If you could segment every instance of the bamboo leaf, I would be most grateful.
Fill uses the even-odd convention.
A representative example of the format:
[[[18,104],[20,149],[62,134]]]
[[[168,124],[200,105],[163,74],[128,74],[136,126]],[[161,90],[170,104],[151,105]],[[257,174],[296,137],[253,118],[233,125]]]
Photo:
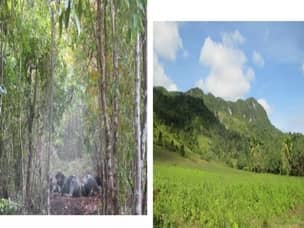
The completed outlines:
[[[132,39],[132,32],[131,28],[128,28],[127,32],[128,36],[127,37],[129,43]]]
[[[74,18],[77,29],[78,35],[80,35],[81,29],[79,20],[76,14],[74,12],[73,16],[74,14]]]
[[[64,12],[62,12],[59,17],[59,34],[61,38],[62,32],[63,22],[63,18]]]
[[[82,0],[79,0],[77,8],[77,11],[79,20],[81,20],[82,13],[83,11]]]
[[[136,31],[137,31],[137,15],[135,14],[133,14],[132,21],[132,29]]]
[[[68,3],[68,7],[65,12],[65,29],[67,29],[69,24],[69,20],[71,8],[70,1],[68,1],[69,5]]]
[[[130,7],[130,5],[129,0],[124,0],[124,2],[128,10]]]

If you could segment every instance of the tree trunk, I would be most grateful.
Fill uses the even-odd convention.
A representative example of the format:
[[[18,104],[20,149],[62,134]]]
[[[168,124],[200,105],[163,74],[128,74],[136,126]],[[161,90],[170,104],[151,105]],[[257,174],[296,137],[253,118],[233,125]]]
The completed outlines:
[[[136,155],[136,165],[135,186],[135,213],[138,215],[142,214],[142,167],[141,140],[141,129],[140,124],[141,126],[140,117],[140,84],[141,86],[140,79],[140,36],[138,32],[136,41],[135,68],[135,75],[136,73],[135,82],[135,133]]]
[[[114,193],[113,191],[114,196],[113,201],[114,205],[114,212],[115,214],[119,214],[119,202],[118,198],[119,186],[119,179],[118,174],[119,164],[118,145],[118,141],[119,109],[119,105],[118,100],[119,94],[118,61],[117,50],[116,41],[115,18],[115,14],[116,14],[113,0],[110,0],[111,7],[112,41],[112,45],[113,65],[114,90],[113,117],[114,121],[113,126],[113,167],[114,189]]]
[[[106,198],[107,200],[107,192],[106,188],[107,182],[107,176],[105,166],[105,159],[104,138],[105,138],[103,133],[103,119],[101,113],[102,106],[101,103],[101,95],[100,91],[102,90],[99,90],[98,97],[98,103],[100,110],[100,114],[98,119],[99,123],[98,124],[99,128],[98,130],[100,147],[98,152],[99,154],[98,158],[100,159],[100,171],[98,172],[100,176],[102,179],[101,198],[102,212],[102,214],[106,214],[107,203]]]
[[[147,29],[146,18],[144,18],[144,26],[145,28],[142,37],[143,37],[142,50],[142,56],[143,64],[142,62],[143,70],[142,84],[143,102],[144,106],[142,115],[141,132],[141,149],[143,165],[143,170],[144,168],[143,175],[142,185],[143,193],[142,201],[143,208],[142,210],[145,215],[147,212],[147,55],[147,38],[146,33]]]
[[[105,132],[105,158],[106,180],[106,184],[105,189],[107,197],[106,202],[105,214],[114,214],[114,207],[113,209],[114,201],[114,188],[113,183],[112,160],[111,153],[112,151],[111,141],[110,122],[106,98],[106,78],[107,74],[106,65],[106,57],[105,55],[107,47],[106,42],[107,39],[106,34],[107,33],[106,28],[106,0],[105,0],[103,8],[104,13],[103,14],[104,18],[104,22],[102,23],[101,12],[102,14],[101,4],[101,0],[97,0],[97,54],[98,68],[100,76],[99,90],[100,90],[101,107],[103,115],[103,119]],[[102,42],[102,25],[103,25],[104,38],[104,42]]]
[[[23,146],[22,127],[22,109],[21,94],[22,92],[20,91],[18,95],[19,105],[19,134],[20,146],[20,155],[21,162],[20,160],[21,166],[21,183],[22,199],[23,205],[25,205],[25,199],[26,201],[25,194],[26,190],[25,185],[25,174],[24,172],[25,170],[24,165],[25,167],[24,160],[24,153]],[[18,81],[19,85],[18,86],[20,89],[21,91],[21,83],[22,65],[22,61],[21,56],[20,54],[19,71],[19,76]],[[24,213],[25,207],[23,206],[22,210],[23,210]]]
[[[0,85],[3,85],[4,77],[4,45],[2,40],[0,40],[1,44],[0,49],[1,47],[0,59],[1,57],[0,62]],[[2,96],[0,96],[0,114],[2,120]],[[2,122],[0,126],[1,128],[1,135],[2,133]],[[1,156],[3,151],[0,151],[0,156]],[[3,29],[1,29],[0,31],[1,33]]]
[[[5,189],[4,182],[4,171],[5,167],[1,164],[4,164],[4,160],[3,157],[4,153],[3,136],[3,126],[2,101],[2,96],[0,96],[0,167],[0,182],[2,186],[0,186],[0,197],[5,195],[5,192],[4,187]],[[0,60],[0,85],[3,85],[4,77],[3,78],[4,72],[4,53],[3,42],[4,41],[0,40],[1,44],[0,49],[1,47]],[[2,32],[2,28],[0,31],[1,32]]]
[[[28,81],[29,90],[28,97],[29,114],[28,119],[28,141],[29,139],[28,146],[28,162],[27,169],[26,190],[26,203],[27,209],[29,209],[31,202],[31,179],[32,169],[33,149],[33,126],[35,114],[36,97],[37,91],[37,82],[38,84],[37,72],[35,75],[34,93],[33,102],[31,98],[32,77],[33,67],[34,66],[30,65]]]
[[[48,108],[49,106],[48,127],[48,136],[47,157],[46,177],[47,183],[47,213],[49,216],[51,211],[50,204],[50,159],[51,153],[52,137],[53,107],[53,85],[54,77],[55,57],[55,28],[54,15],[54,11],[55,10],[51,9],[51,51],[50,66],[50,70],[49,93],[49,101]]]

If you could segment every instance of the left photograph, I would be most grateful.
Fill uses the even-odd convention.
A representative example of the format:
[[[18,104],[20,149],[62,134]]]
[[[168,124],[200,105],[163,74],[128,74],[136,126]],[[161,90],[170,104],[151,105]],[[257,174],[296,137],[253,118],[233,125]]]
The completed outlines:
[[[147,50],[147,0],[126,1],[110,0],[47,0],[43,1],[23,0],[0,1],[0,215],[147,215]]]

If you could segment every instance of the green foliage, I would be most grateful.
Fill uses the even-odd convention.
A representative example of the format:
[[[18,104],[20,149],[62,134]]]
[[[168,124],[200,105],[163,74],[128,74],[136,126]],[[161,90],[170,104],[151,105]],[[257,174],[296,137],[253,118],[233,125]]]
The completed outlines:
[[[266,174],[254,174],[249,172],[239,171],[234,171],[233,169],[216,167],[212,169],[207,167],[203,168],[183,168],[176,166],[172,166],[166,163],[155,163],[154,168],[154,227],[261,227],[266,220],[270,224],[271,219],[275,217],[286,218],[288,223],[288,213],[294,209],[297,205],[304,203],[304,198],[303,179],[284,177]]]
[[[300,134],[284,134],[271,125],[264,110],[255,99],[239,100],[235,102],[227,102],[210,94],[206,95],[199,89],[193,89],[185,93],[179,92],[169,92],[157,86],[154,90],[154,175],[154,227],[276,227],[275,218],[284,219],[283,225],[290,222],[290,214],[294,212],[295,208],[304,204],[304,178],[289,177],[270,174],[257,174],[263,172],[279,174],[282,170],[285,174],[304,175],[304,137]],[[180,148],[179,153],[173,153],[172,142]],[[160,131],[162,136],[161,145],[159,138]],[[225,166],[220,163],[225,162]],[[242,170],[232,169],[237,168]]]
[[[250,139],[250,148],[249,155],[251,171],[257,172],[261,172],[263,169],[262,164],[263,160],[262,147],[262,143],[254,137]]]
[[[71,16],[74,21],[75,26],[76,24],[76,28],[79,36],[81,31],[80,25],[80,21],[79,18],[81,18],[83,11],[83,4],[81,0],[77,1],[77,2],[70,0],[65,0],[63,3],[57,2],[58,6],[57,7],[60,14],[59,17],[59,32],[60,36],[62,35],[62,31],[63,25],[64,24],[66,30],[68,30],[69,25]]]
[[[31,1],[23,0],[17,1],[8,0],[0,2],[0,62],[4,63],[0,68],[0,95],[1,99],[0,138],[0,196],[23,203],[29,198],[31,202],[25,209],[25,213],[45,213],[46,204],[47,148],[50,141],[51,155],[51,173],[62,170],[69,174],[77,174],[82,175],[86,172],[91,173],[101,170],[101,163],[105,160],[103,152],[105,141],[103,133],[103,113],[100,109],[99,98],[100,73],[97,66],[96,15],[96,1],[70,0]],[[113,103],[115,91],[118,90],[117,100],[118,108],[118,129],[117,158],[120,162],[117,172],[119,195],[122,205],[128,205],[126,213],[132,213],[134,180],[134,152],[135,148],[134,137],[134,93],[129,91],[134,91],[135,61],[134,54],[136,33],[140,33],[142,42],[145,38],[146,27],[146,0],[126,1],[113,0],[104,5],[102,13],[106,12],[102,27],[103,41],[105,45],[106,85],[106,101],[109,107],[107,111],[110,117],[113,118]],[[115,30],[111,29],[111,3],[115,4]],[[51,90],[50,61],[53,50],[55,62],[53,66],[54,76]],[[114,68],[114,48],[118,58],[117,69],[117,81],[113,78]],[[145,99],[141,99],[141,115],[145,115],[143,111],[145,106]],[[55,27],[54,36],[51,36],[51,20]],[[140,75],[144,75],[145,67],[141,62]],[[143,98],[147,92],[144,85],[141,92]],[[171,148],[179,146],[173,138]],[[144,51],[140,52],[140,60],[145,59]],[[50,116],[50,106],[54,109]],[[132,36],[128,38],[128,30]],[[142,169],[146,169],[146,161]],[[47,119],[52,116],[49,124]],[[50,129],[50,135],[46,132]]]
[[[163,132],[159,131],[158,140],[158,142],[161,146],[162,144],[162,133]]]
[[[302,135],[301,134],[293,133],[295,134],[288,133],[282,141],[281,154],[281,172],[282,174],[293,175],[304,175],[304,149],[303,151],[304,145],[304,140]]]
[[[279,173],[283,170],[284,173],[290,173],[293,175],[304,175],[303,166],[301,162],[304,157],[304,152],[300,145],[304,146],[304,136],[300,134],[289,136],[297,149],[289,148],[286,143],[282,150],[282,143],[286,134],[282,133],[271,124],[264,109],[253,97],[246,100],[239,100],[235,102],[225,101],[210,94],[205,95],[200,89],[196,88],[192,89],[185,93],[179,92],[169,92],[165,89],[161,87],[155,87],[153,91],[154,129],[157,132],[162,131],[163,137],[161,145],[170,150],[170,143],[173,139],[175,145],[182,146],[197,154],[203,159],[208,160],[220,160],[226,162],[229,166],[241,169],[245,168],[255,172],[264,172]],[[154,133],[154,141],[159,143],[159,139]]]
[[[0,215],[12,215],[17,214],[20,209],[18,205],[17,203],[16,205],[16,203],[6,199],[0,199]]]
[[[281,159],[281,169],[282,173],[287,173],[285,174],[289,175],[291,167],[291,160],[292,150],[293,144],[292,146],[291,138],[290,137],[286,137],[283,142],[282,144]]]
[[[185,157],[185,149],[183,144],[182,144],[180,149],[180,153],[182,157]]]

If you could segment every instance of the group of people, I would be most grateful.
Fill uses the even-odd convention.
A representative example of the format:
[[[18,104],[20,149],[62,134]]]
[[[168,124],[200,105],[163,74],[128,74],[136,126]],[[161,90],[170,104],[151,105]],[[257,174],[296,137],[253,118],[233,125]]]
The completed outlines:
[[[97,195],[100,191],[101,185],[101,180],[98,176],[94,176],[90,174],[85,175],[82,179],[74,175],[67,177],[61,172],[60,171],[56,173],[55,178],[51,177],[50,182],[50,191],[52,192],[61,194],[63,196],[79,197],[82,196],[93,196]]]

